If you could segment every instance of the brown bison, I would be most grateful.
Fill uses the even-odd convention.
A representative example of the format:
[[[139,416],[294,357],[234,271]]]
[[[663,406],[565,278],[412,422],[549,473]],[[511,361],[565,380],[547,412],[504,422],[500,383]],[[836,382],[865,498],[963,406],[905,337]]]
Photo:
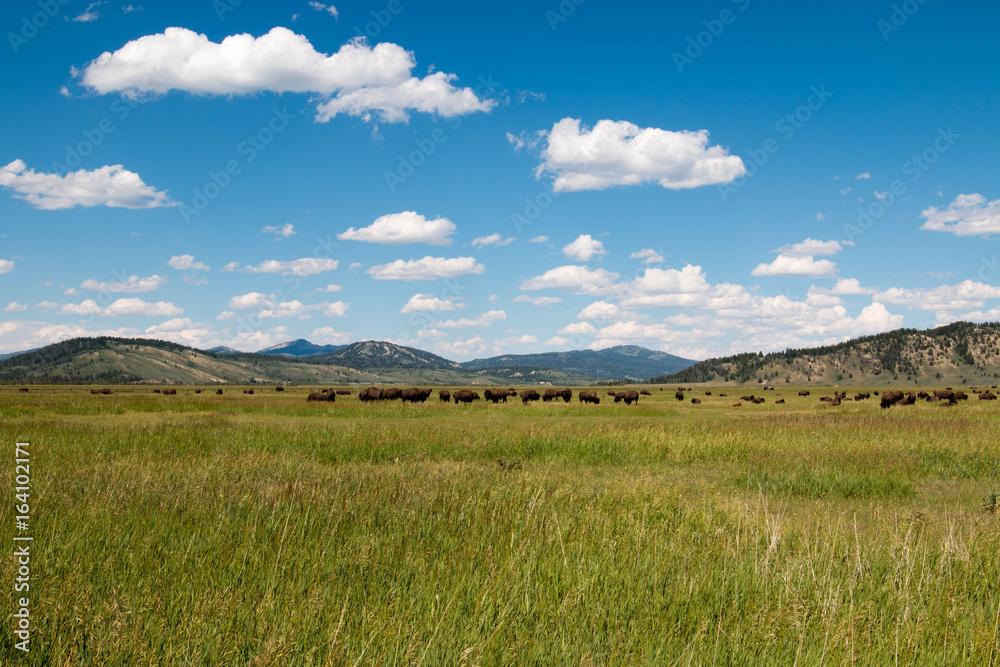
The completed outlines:
[[[307,402],[316,401],[331,402],[335,401],[335,396],[333,393],[321,392],[310,392],[307,397]]]
[[[99,395],[101,394],[101,390],[100,389],[93,388],[89,390],[92,395]]]
[[[243,394],[254,395],[254,391],[253,389],[243,390]],[[165,390],[164,393],[167,393],[167,391],[171,391],[171,393],[174,393],[173,390]]]
[[[810,396],[810,391],[808,390],[800,390],[797,394],[801,397]]]
[[[359,392],[359,400],[363,402],[369,402],[381,400],[382,390],[376,387],[372,386]]]
[[[461,390],[454,392],[453,397],[455,404],[461,403],[470,404],[475,400],[480,400],[480,395],[476,392],[469,390]]]
[[[202,390],[200,389],[196,389],[194,392],[195,394],[200,395],[202,392]]]
[[[640,395],[644,395],[648,396],[652,393],[647,390],[642,390],[638,393],[640,393]]]
[[[565,403],[569,403],[572,398],[572,390],[569,388],[565,388],[559,392],[558,395],[561,396]]]
[[[894,405],[901,404],[900,401],[906,400],[906,397],[902,391],[894,391],[890,390],[882,393],[880,401],[880,408],[884,409],[892,407]]]
[[[284,392],[285,390],[285,388],[284,387],[279,385],[275,387],[275,391],[278,392]]]
[[[523,404],[526,405],[531,401],[538,401],[541,397],[536,390],[523,390],[519,395],[521,399]]]
[[[165,395],[176,395],[176,389],[172,388],[162,389],[162,394]]]
[[[675,394],[675,399],[680,402],[684,400],[684,394],[682,391],[678,390]]]
[[[511,387],[507,389],[507,395],[510,397],[515,397],[518,395],[516,389],[515,389]]]
[[[608,391],[607,394],[608,396],[612,396],[612,397],[616,395],[616,392],[614,391]]]
[[[222,389],[217,389],[215,393],[217,394],[215,395],[221,395],[224,393]]]
[[[697,398],[693,398],[692,397],[691,402],[693,405],[700,405],[702,401]]]
[[[968,397],[964,392],[960,391],[956,391],[953,398],[955,401],[968,400]]]
[[[151,393],[160,394],[163,392],[159,389],[153,389]]]
[[[626,405],[630,405],[633,403],[638,404],[639,400],[639,395],[637,391],[633,390],[628,390],[623,392],[619,392],[616,396],[615,402],[624,401]]]
[[[755,397],[757,398],[752,398],[750,402],[751,402],[755,404],[761,404],[765,402],[767,400],[762,397]]]
[[[988,390],[978,395],[978,400],[997,400],[997,396]]]
[[[503,389],[491,389],[493,388],[484,390],[484,398],[489,401],[495,404],[501,401],[507,403],[508,391]]]
[[[866,392],[861,393],[861,392],[857,393],[856,393],[853,400],[856,401],[864,400],[870,398],[870,393]]]
[[[775,404],[785,404],[785,400],[783,399],[779,399],[775,401]]]
[[[599,404],[600,400],[595,391],[589,390],[580,391],[578,396],[580,403],[588,403]]]
[[[712,394],[712,392],[710,391],[705,391],[704,394],[706,396],[711,396]]]
[[[450,402],[451,397],[449,390],[439,390],[438,394],[439,396],[439,400],[443,402]]]
[[[742,403],[738,402],[733,404],[730,407],[737,408],[742,406]]]
[[[381,390],[380,400],[397,400],[401,399],[402,393],[401,389],[397,387],[390,387]]]
[[[333,392],[337,395],[351,395],[351,390],[344,389],[340,389]]]
[[[416,403],[418,402],[423,403],[431,394],[431,389],[412,388],[408,388],[401,391],[400,397],[403,402]]]

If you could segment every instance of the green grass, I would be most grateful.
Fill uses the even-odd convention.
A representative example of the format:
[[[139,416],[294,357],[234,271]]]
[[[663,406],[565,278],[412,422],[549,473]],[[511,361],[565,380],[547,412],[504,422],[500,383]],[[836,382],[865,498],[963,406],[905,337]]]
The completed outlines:
[[[828,407],[791,389],[766,393],[768,403],[731,408],[734,398],[704,397],[700,406],[676,402],[670,390],[643,397],[639,405],[504,404],[361,404],[354,395],[331,403],[305,403],[305,391],[209,394],[152,395],[147,387],[100,397],[64,388],[14,392],[0,391],[0,439],[10,449],[4,488],[13,489],[13,442],[32,442],[32,654],[14,651],[10,616],[0,623],[0,663],[33,665],[650,664],[1000,664],[1000,525],[983,507],[1000,463],[998,406],[973,401],[945,410],[926,403],[883,411],[872,401]],[[3,494],[0,539],[12,545],[13,492]],[[14,560],[3,559],[4,605],[13,611]]]

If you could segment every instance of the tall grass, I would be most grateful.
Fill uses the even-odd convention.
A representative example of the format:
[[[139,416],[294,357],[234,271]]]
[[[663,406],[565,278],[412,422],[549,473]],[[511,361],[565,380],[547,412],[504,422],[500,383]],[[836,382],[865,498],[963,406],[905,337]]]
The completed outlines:
[[[635,409],[619,405],[361,405],[353,396],[331,404],[305,404],[304,394],[153,397],[145,393],[95,397],[58,392],[10,396],[0,393],[0,439],[32,441],[34,559],[32,581],[33,651],[27,658],[14,649],[10,617],[0,625],[0,660],[18,664],[198,665],[830,663],[1000,664],[997,630],[1000,611],[1000,540],[996,516],[981,511],[982,496],[998,463],[996,412],[975,403],[945,413],[926,404],[884,413],[870,403],[832,410],[805,400],[731,410],[728,398],[694,407],[653,395]],[[0,538],[11,544],[12,521],[0,521]],[[0,510],[11,518],[13,494],[4,494]],[[14,562],[3,559],[3,581],[12,582]],[[12,585],[0,597],[13,610]]]

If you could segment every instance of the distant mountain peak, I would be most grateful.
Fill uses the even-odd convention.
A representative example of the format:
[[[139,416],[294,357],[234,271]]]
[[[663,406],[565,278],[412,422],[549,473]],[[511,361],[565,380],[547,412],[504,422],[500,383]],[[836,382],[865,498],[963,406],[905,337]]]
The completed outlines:
[[[305,357],[319,355],[334,352],[344,347],[343,345],[323,345],[315,344],[305,339],[300,338],[263,349],[258,352],[259,354],[272,355],[278,355],[296,357]]]

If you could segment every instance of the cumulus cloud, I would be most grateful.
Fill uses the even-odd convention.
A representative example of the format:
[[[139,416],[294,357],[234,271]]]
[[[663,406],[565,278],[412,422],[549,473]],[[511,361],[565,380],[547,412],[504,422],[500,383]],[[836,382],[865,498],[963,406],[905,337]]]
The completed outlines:
[[[349,302],[338,301],[330,303],[322,304],[322,314],[327,317],[346,317],[350,304]]]
[[[330,284],[325,287],[322,287],[309,292],[309,295],[312,295],[320,293],[330,293],[339,292],[343,290],[342,286],[335,284]]]
[[[307,277],[336,270],[339,264],[338,260],[319,258],[302,258],[295,260],[267,260],[255,266],[243,266],[238,262],[231,262],[224,267],[222,271],[237,271],[245,273],[279,274],[285,276]]]
[[[555,297],[530,297],[526,295],[521,295],[513,299],[514,303],[522,302],[526,302],[538,307],[542,307],[556,304],[562,302],[562,299]]]
[[[277,240],[290,238],[289,237],[296,234],[294,227],[291,223],[286,223],[283,225],[269,225],[262,228],[262,233],[269,234],[273,234]]]
[[[370,226],[357,229],[352,227],[336,236],[341,240],[350,240],[387,245],[398,245],[420,243],[436,246],[450,246],[453,240],[448,237],[455,233],[457,229],[454,223],[447,218],[441,217],[431,220],[413,211],[405,211],[401,213],[384,215],[376,219]]]
[[[136,99],[178,90],[201,95],[243,95],[267,91],[318,94],[317,121],[324,122],[340,113],[395,122],[407,122],[411,110],[447,116],[490,111],[496,102],[479,99],[471,89],[454,87],[455,75],[437,71],[422,79],[410,75],[416,64],[412,53],[393,43],[381,43],[371,48],[363,37],[354,38],[330,56],[317,52],[306,38],[280,26],[256,38],[248,34],[230,35],[218,43],[210,41],[206,35],[172,26],[161,33],[139,37],[113,53],[107,51],[84,67],[81,73],[82,84],[100,94],[119,92]]]
[[[931,207],[923,211],[922,215],[926,220],[921,229],[925,230],[950,232],[960,236],[985,236],[989,234],[1000,234],[1000,199],[989,201],[980,194],[958,195],[955,200],[945,208]]]
[[[98,2],[90,3],[83,12],[72,19],[75,22],[92,22],[97,20],[101,17],[99,11],[97,11],[100,6],[106,4],[106,0],[103,0]]]
[[[657,251],[647,248],[630,254],[630,259],[641,259],[643,264],[665,263],[665,259]]]
[[[92,315],[107,317],[136,316],[162,316],[173,317],[183,314],[183,309],[170,302],[161,301],[153,303],[137,298],[123,298],[114,301],[105,307],[101,307],[93,300],[85,300],[78,304],[65,304],[61,306],[58,312],[62,314],[79,315],[83,316]]]
[[[596,256],[602,256],[607,254],[601,241],[593,239],[590,234],[583,234],[569,244],[563,247],[562,252],[569,258],[575,261],[585,262]]]
[[[885,304],[911,307],[931,311],[955,311],[982,308],[986,300],[1000,299],[1000,287],[990,285],[970,280],[966,280],[956,285],[945,285],[928,289],[891,288],[873,295],[873,301]]]
[[[210,266],[200,261],[195,261],[195,255],[181,255],[179,256],[173,256],[167,261],[167,266],[179,270],[195,270],[193,271],[203,270],[208,271]]]
[[[5,312],[22,312],[28,309],[27,304],[23,304],[16,302],[10,302],[4,309]]]
[[[15,268],[15,262],[12,260],[4,260],[0,259],[0,275],[6,274],[12,272]]]
[[[528,241],[530,243],[545,243],[549,241],[548,237],[544,235],[540,235],[533,238]]]
[[[862,172],[855,177],[855,180],[867,180],[871,178],[871,174],[868,172]]]
[[[495,322],[505,320],[507,314],[502,310],[490,310],[474,318],[464,318],[457,320],[449,320],[432,322],[430,326],[436,328],[464,328],[487,327],[492,326]]]
[[[138,174],[124,169],[122,165],[104,166],[90,172],[83,169],[63,175],[52,173],[40,173],[28,168],[23,160],[16,159],[0,169],[0,185],[14,191],[14,197],[25,201],[37,209],[52,210],[71,208],[78,206],[86,207],[103,206],[119,208],[140,209],[174,206],[178,203],[170,200],[165,191],[158,191],[144,183]]]
[[[481,336],[475,336],[466,340],[446,341],[439,341],[434,348],[437,353],[450,358],[464,359],[476,355],[480,355],[491,349],[491,343]]]
[[[282,302],[276,302],[273,295],[256,292],[231,297],[227,307],[235,311],[255,311],[255,316],[264,319],[285,319],[296,318],[302,320],[309,319],[314,312],[319,312],[328,317],[339,317],[346,316],[350,304],[340,301],[330,303],[326,302],[318,304],[304,304],[297,300]],[[224,311],[216,319],[225,320],[232,320],[239,319],[238,315],[231,311]]]
[[[608,294],[619,290],[618,280],[619,274],[602,269],[591,270],[584,266],[572,265],[567,265],[554,268],[538,276],[522,281],[519,288],[526,291],[548,289],[554,289],[579,294]]]
[[[441,278],[451,278],[466,274],[482,274],[486,268],[471,257],[446,258],[426,256],[418,260],[399,260],[386,264],[373,266],[366,272],[376,280],[401,280],[405,281],[430,280]]]
[[[349,343],[353,334],[336,330],[332,327],[320,327],[313,331],[309,336],[309,340],[319,344],[333,345]]]
[[[843,278],[837,280],[834,286],[828,293],[838,295],[865,295],[874,294],[877,290],[862,287],[858,279],[852,278]]]
[[[134,274],[122,281],[102,282],[92,279],[83,280],[79,289],[117,293],[141,293],[155,291],[167,283],[165,278],[155,274],[148,277],[140,277]]]
[[[314,10],[328,13],[336,19],[340,16],[336,6],[323,4],[314,0],[311,0],[306,4]]]
[[[807,238],[802,242],[794,244],[790,244],[774,250],[773,252],[796,258],[803,257],[826,256],[830,256],[834,255],[842,250],[841,244],[836,241],[823,241]]]
[[[590,304],[578,313],[576,317],[581,320],[596,321],[605,321],[638,320],[644,317],[623,309],[617,304],[606,301],[600,300]]]
[[[674,132],[657,128],[642,128],[625,121],[600,120],[592,129],[583,128],[579,119],[563,118],[544,137],[547,143],[541,154],[542,162],[536,169],[536,176],[549,175],[554,177],[554,191],[559,192],[598,190],[620,185],[635,185],[654,182],[667,189],[683,189],[730,182],[746,173],[741,159],[719,146],[708,146],[708,130]]]
[[[474,247],[482,247],[491,246],[502,247],[510,244],[516,241],[516,237],[511,237],[503,239],[500,233],[494,233],[484,237],[477,238],[469,243]]]
[[[565,335],[593,335],[597,330],[593,325],[588,322],[579,322],[577,323],[573,323],[559,330],[557,333]]]
[[[465,303],[456,303],[452,301],[435,297],[430,294],[423,294],[419,293],[412,296],[403,307],[400,312],[403,313],[409,313],[427,311],[453,311],[465,307]]]
[[[810,256],[794,256],[781,253],[770,264],[761,263],[751,271],[751,276],[792,276],[815,277],[832,277],[836,272],[836,264],[829,260],[817,260]]]

